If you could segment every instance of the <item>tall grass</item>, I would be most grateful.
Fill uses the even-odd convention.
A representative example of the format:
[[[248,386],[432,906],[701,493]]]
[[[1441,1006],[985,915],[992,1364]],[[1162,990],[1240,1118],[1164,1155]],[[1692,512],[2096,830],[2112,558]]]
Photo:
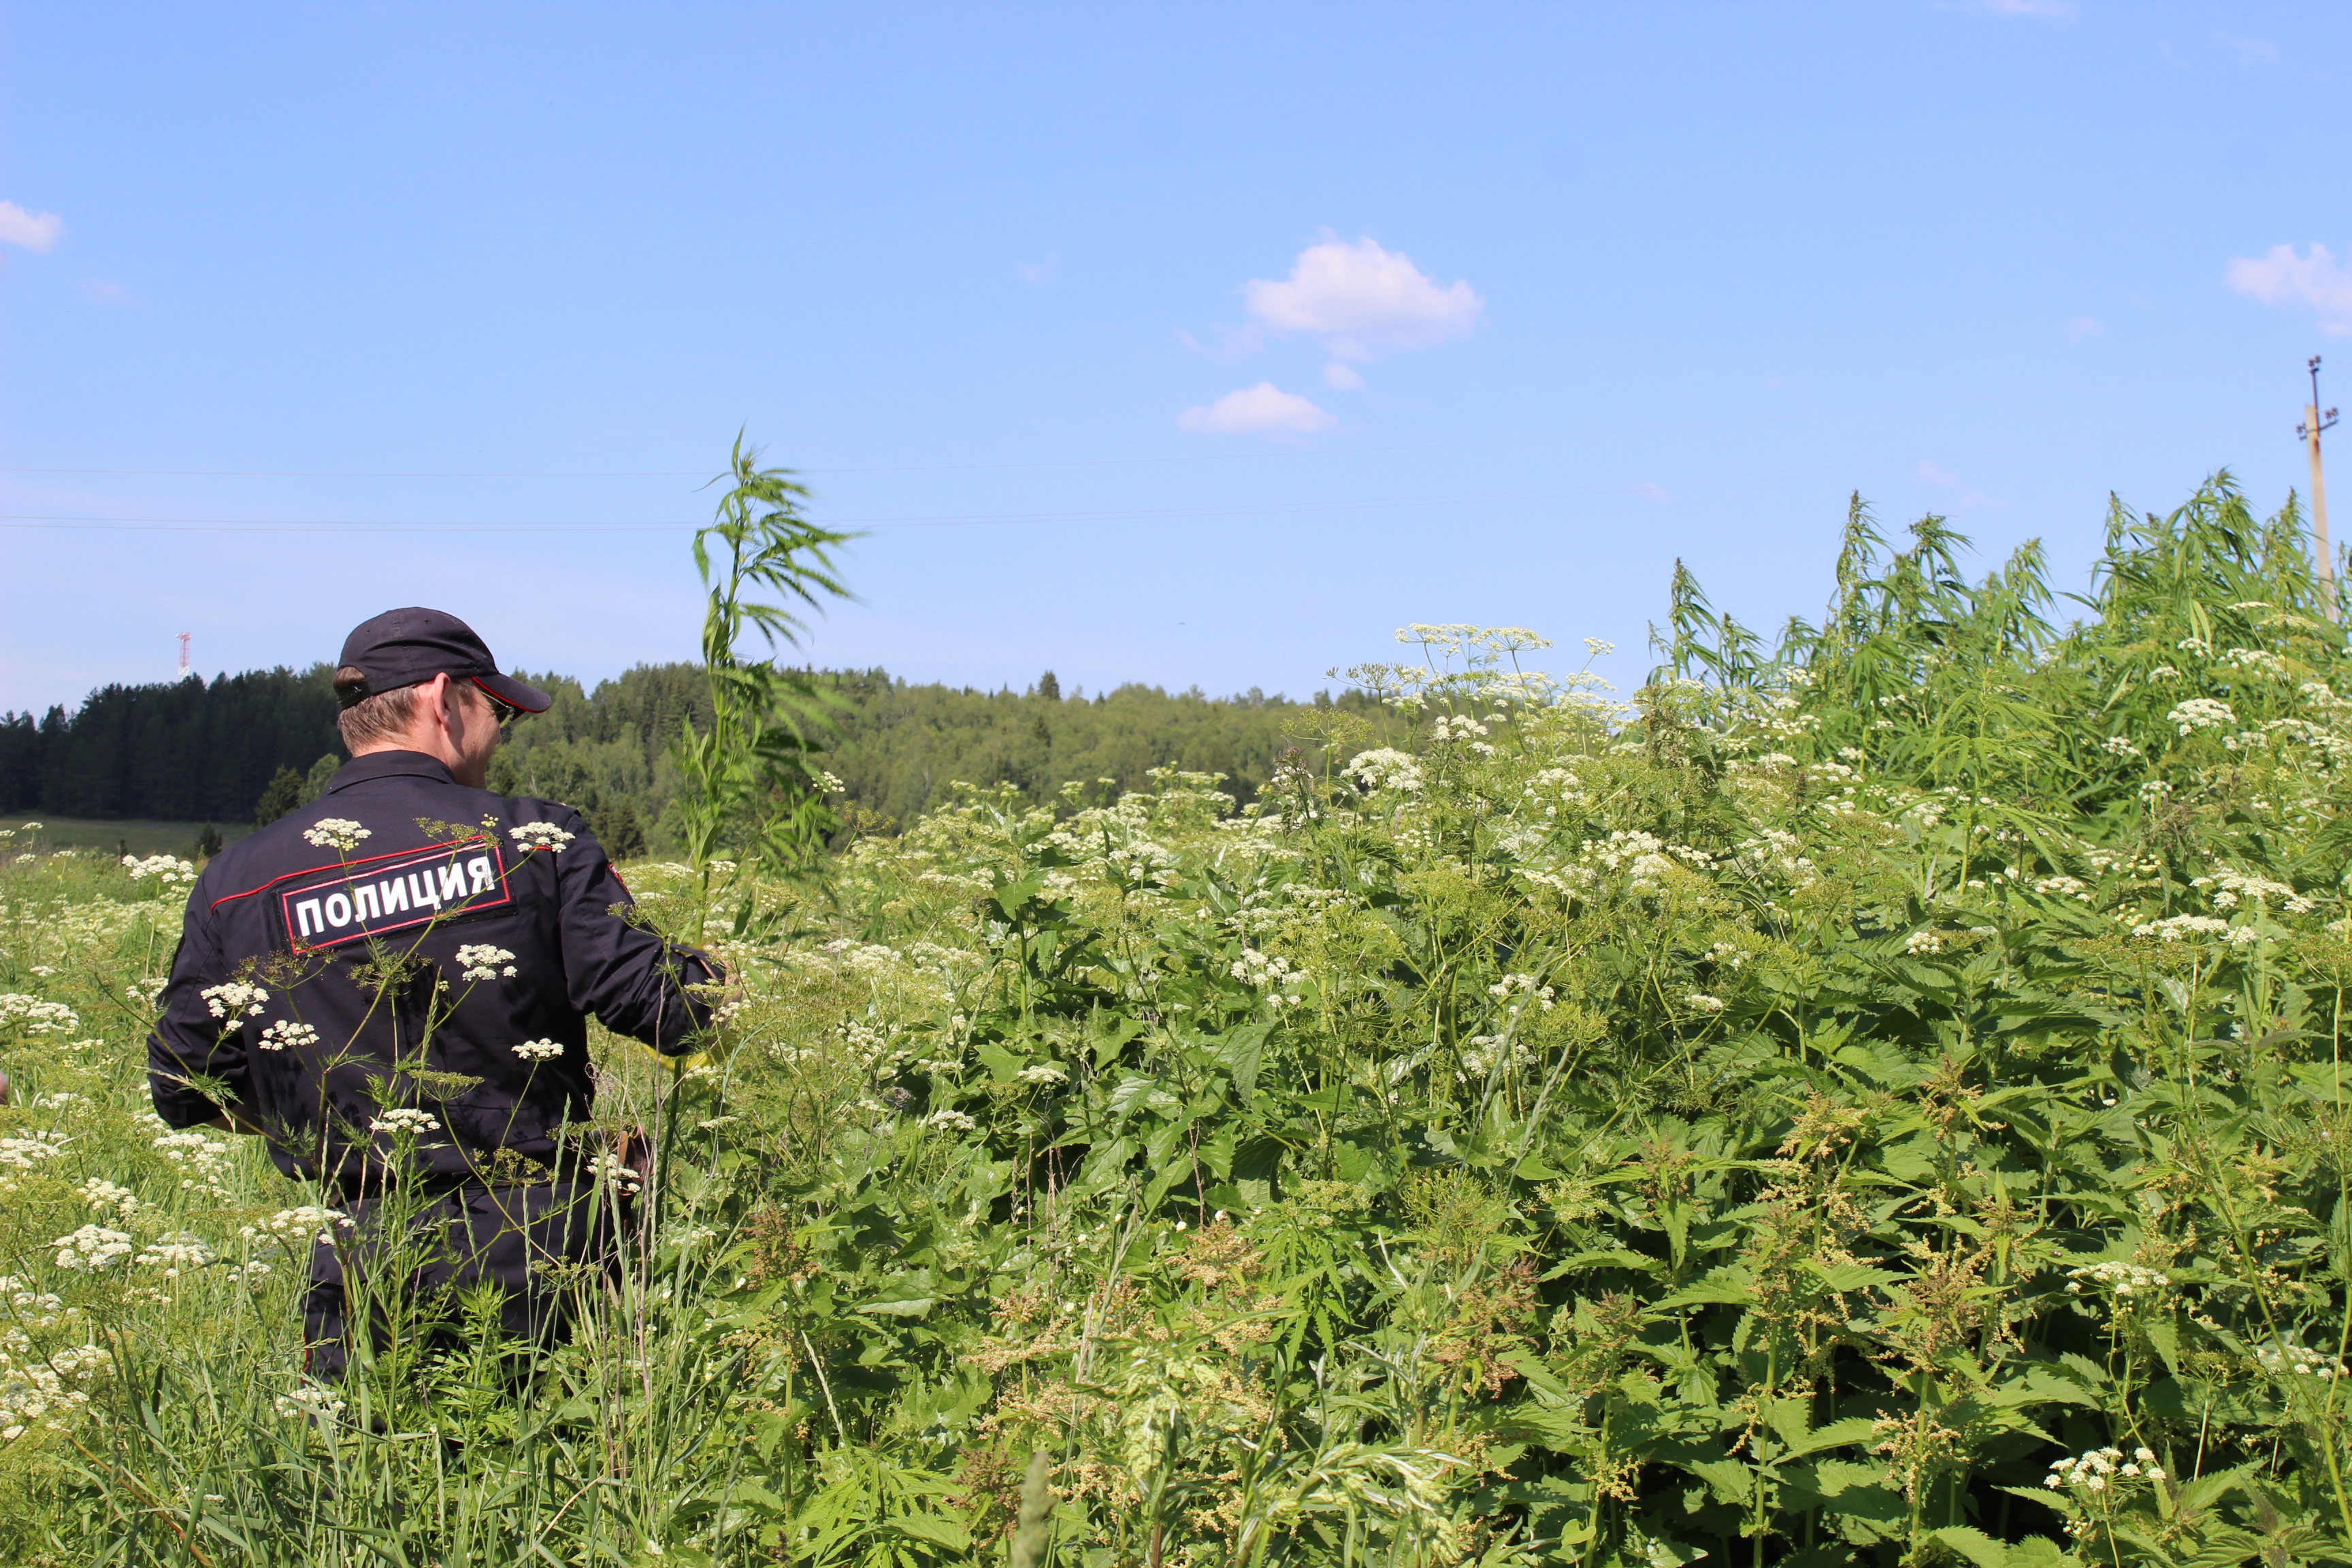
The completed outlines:
[[[1323,716],[1324,771],[1294,764],[1244,814],[1204,775],[1165,770],[1149,790],[1034,810],[986,788],[804,879],[739,881],[722,946],[751,988],[722,1049],[686,1066],[603,1041],[600,1117],[656,1127],[660,1160],[617,1281],[576,1279],[581,1331],[563,1346],[506,1346],[484,1329],[403,1338],[330,1390],[299,1373],[295,1296],[314,1202],[242,1146],[168,1143],[142,1112],[136,1046],[177,894],[89,856],[44,853],[5,865],[6,1067],[17,1089],[0,1148],[0,1267],[10,1275],[0,1555],[37,1563],[2299,1563],[2352,1559],[2347,1399],[2352,1106],[2342,1083],[2352,669],[2308,572],[2296,513],[2256,521],[2224,475],[2167,517],[2116,512],[2097,574],[2064,613],[2033,550],[1972,583],[1958,538],[1930,518],[1898,549],[1855,507],[1827,614],[1764,645],[1677,574],[1657,673],[1622,703],[1584,677],[1545,678],[1529,633],[1414,627],[1408,657],[1352,672],[1378,705]],[[702,867],[632,867],[649,919],[689,931],[712,912]]]

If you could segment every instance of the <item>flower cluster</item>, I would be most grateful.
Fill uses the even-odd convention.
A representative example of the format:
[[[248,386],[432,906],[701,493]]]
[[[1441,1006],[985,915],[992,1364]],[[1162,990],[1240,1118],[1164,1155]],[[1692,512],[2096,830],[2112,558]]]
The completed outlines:
[[[1244,946],[1228,970],[1234,979],[1265,991],[1268,1005],[1275,1007],[1297,1005],[1305,999],[1298,993],[1307,977],[1284,957]]]
[[[565,1047],[551,1038],[518,1044],[511,1047],[514,1055],[527,1061],[552,1060],[562,1057]]]
[[[211,1247],[196,1237],[184,1236],[159,1242],[141,1250],[132,1260],[138,1266],[162,1268],[165,1278],[177,1278],[183,1268],[198,1268],[209,1266],[217,1259]]]
[[[1708,994],[1690,993],[1683,998],[1685,1005],[1700,1013],[1712,1015],[1724,1011],[1727,1005],[1722,999]]]
[[[167,1160],[189,1173],[182,1181],[184,1190],[201,1186],[216,1194],[224,1191],[222,1180],[233,1153],[227,1142],[211,1138],[199,1131],[167,1132],[153,1139],[152,1146],[163,1153]]]
[[[939,1128],[950,1131],[969,1132],[974,1130],[975,1124],[973,1119],[965,1113],[950,1109],[943,1109],[933,1112],[922,1119],[922,1125]]]
[[[1931,929],[1923,929],[1913,932],[1906,939],[1905,949],[1906,954],[1915,956],[1942,953],[1944,947],[1943,932]]]
[[[159,855],[142,858],[125,854],[120,863],[127,868],[131,879],[135,882],[153,878],[165,887],[194,884],[195,878],[195,868],[189,861],[167,855]]]
[[[259,1017],[270,994],[263,987],[243,982],[232,981],[201,990],[200,996],[205,1002],[212,1016],[221,1019],[237,1015]]]
[[[296,1021],[283,1020],[266,1026],[257,1043],[257,1048],[273,1051],[292,1048],[298,1049],[316,1047],[321,1038],[315,1027]]]
[[[1555,1005],[1556,993],[1551,985],[1539,985],[1536,974],[1523,973],[1508,973],[1487,989],[1490,995],[1507,1004],[1508,1012],[1515,1016],[1525,1007],[1527,999],[1533,999],[1543,1011],[1551,1011]]]
[[[550,823],[541,821],[520,825],[509,829],[509,837],[526,851],[546,850],[558,855],[576,836]]]
[[[587,1169],[588,1177],[600,1184],[607,1184],[623,1195],[635,1195],[643,1190],[643,1179],[616,1154],[601,1151],[591,1158]]]
[[[2152,938],[2166,942],[2177,942],[2195,937],[2210,937],[2234,946],[2246,945],[2258,940],[2259,934],[2252,927],[2231,927],[2228,921],[2211,917],[2185,914],[2137,924],[2130,933],[2137,938]]]
[[[1068,1082],[1068,1074],[1062,1067],[1051,1063],[1031,1065],[1021,1069],[1018,1076],[1022,1081],[1044,1087],[1056,1087]]]
[[[2333,1380],[2347,1375],[2342,1363],[2282,1337],[2258,1348],[2255,1353],[2258,1363],[2270,1374],[2282,1377],[2308,1376],[2323,1380]]]
[[[47,1131],[30,1138],[0,1138],[0,1167],[29,1171],[36,1162],[56,1158],[61,1153],[62,1134]]]
[[[1456,1075],[1457,1081],[1468,1082],[1473,1077],[1485,1078],[1498,1066],[1525,1067],[1536,1062],[1536,1054],[1523,1044],[1512,1044],[1505,1035],[1479,1035],[1471,1037],[1464,1042],[1461,1056],[1463,1071]]]
[[[58,1249],[52,1261],[59,1269],[100,1271],[135,1250],[128,1234],[88,1223],[68,1235],[55,1238],[49,1245]]]
[[[0,1339],[0,1442],[13,1443],[24,1436],[31,1423],[43,1420],[51,1430],[64,1430],[63,1415],[89,1402],[87,1394],[72,1384],[90,1383],[111,1364],[108,1352],[95,1345],[69,1346],[38,1360],[21,1331],[12,1331]]]
[[[64,1004],[43,1000],[27,994],[9,993],[0,994],[0,1025],[13,1024],[28,1036],[74,1032],[80,1026],[78,1016]]]
[[[1173,854],[1162,846],[1146,839],[1138,838],[1107,852],[1104,858],[1111,879],[1136,886],[1149,884],[1170,885],[1175,880],[1176,859]]]
[[[334,817],[321,818],[310,827],[303,830],[302,837],[315,847],[333,848],[346,853],[357,847],[362,841],[373,836],[371,831],[354,820]]]
[[[2095,1494],[2106,1490],[2114,1480],[2137,1479],[2153,1482],[2164,1479],[2164,1472],[2154,1465],[2155,1454],[2145,1447],[2135,1449],[2131,1459],[2126,1459],[2120,1448],[2111,1447],[2086,1453],[2071,1460],[2063,1458],[2053,1461],[2043,1485],[2053,1490],[2074,1488]]]
[[[1381,748],[1359,753],[1343,771],[1369,792],[1384,789],[1403,793],[1417,791],[1422,784],[1419,762],[1410,754],[1390,748]]]
[[[127,1189],[109,1181],[95,1176],[85,1179],[79,1190],[87,1206],[95,1209],[110,1210],[119,1217],[125,1219],[131,1217],[141,1205],[139,1199]]]
[[[345,1410],[346,1403],[329,1386],[304,1382],[274,1401],[275,1412],[282,1418],[300,1418],[323,1422]]]
[[[2171,1288],[2172,1280],[2165,1272],[2117,1260],[2109,1260],[2092,1265],[2078,1267],[2068,1270],[2070,1294],[2080,1294],[2085,1284],[2110,1291],[2118,1298],[2157,1294]]]
[[[2311,900],[2297,893],[2292,887],[2255,876],[2218,868],[2207,875],[2191,879],[2191,887],[2214,889],[2209,896],[2214,908],[2221,910],[2236,909],[2242,900],[2250,900],[2257,905],[2265,905],[2274,899],[2287,913],[2309,913],[2315,907]]]
[[[512,962],[515,956],[512,952],[491,944],[465,944],[457,949],[456,960],[461,967],[461,978],[469,982],[485,982],[499,978],[513,978],[519,973]]]
[[[247,1241],[270,1239],[308,1242],[312,1239],[322,1245],[332,1242],[334,1226],[350,1231],[355,1223],[344,1212],[316,1205],[303,1205],[278,1210],[257,1226],[242,1226],[239,1235]]]
[[[2227,667],[2257,671],[2279,679],[2287,678],[2289,671],[2284,660],[2277,654],[2267,650],[2231,647],[2220,655],[2216,662]]]
[[[2167,715],[2168,721],[2175,724],[2180,736],[2189,736],[2197,730],[2233,726],[2237,723],[2236,716],[2228,703],[2208,698],[2191,698],[2175,706]]]
[[[369,1128],[370,1132],[395,1135],[419,1135],[439,1131],[442,1123],[423,1110],[407,1108],[397,1108],[384,1110],[371,1121]]]
[[[1467,715],[1463,716],[1440,716],[1432,726],[1431,738],[1436,743],[1462,741],[1474,737],[1484,737],[1489,733],[1488,727]]]

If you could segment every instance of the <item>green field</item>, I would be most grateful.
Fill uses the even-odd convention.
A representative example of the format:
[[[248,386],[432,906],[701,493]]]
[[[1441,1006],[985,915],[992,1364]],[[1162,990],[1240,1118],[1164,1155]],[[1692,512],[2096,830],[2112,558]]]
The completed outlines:
[[[141,1041],[185,890],[82,853],[0,858],[0,1561],[55,1568],[812,1564],[818,1568],[2029,1568],[2352,1564],[2352,1088],[2343,1073],[2352,961],[2352,649],[2292,510],[2263,521],[2220,479],[2168,518],[2118,512],[2081,622],[2064,626],[2033,548],[1973,583],[1938,519],[1894,548],[1856,509],[1826,615],[1768,651],[1678,577],[1660,668],[1626,700],[1523,670],[1548,644],[1517,628],[1412,627],[1414,658],[1350,671],[1371,701],[1317,715],[1325,767],[1288,759],[1245,807],[1209,774],[1164,770],[1114,801],[1041,806],[993,787],[844,848],[714,819],[718,857],[631,866],[638,919],[717,951],[743,989],[699,1057],[670,1063],[601,1034],[595,1119],[572,1128],[629,1245],[614,1269],[549,1269],[578,1327],[564,1344],[502,1341],[493,1303],[404,1290],[438,1231],[339,1236],[332,1195],[280,1176],[252,1140],[156,1127]],[[441,973],[385,943],[361,963],[280,964],[226,994],[223,1026],[266,1051],[328,985],[466,1006],[489,969]],[[483,1081],[433,1066],[429,1032],[409,1058],[364,1041],[388,1205],[428,1199],[403,1173]],[[358,1260],[379,1330],[341,1383],[307,1378],[297,1324],[307,1256],[320,1235]],[[793,797],[740,757],[707,772],[760,811]],[[524,1188],[546,1170],[485,1157],[484,1180]],[[642,1181],[615,1153],[652,1129],[657,1159]]]
[[[15,836],[7,843],[10,850],[70,848],[97,849],[119,854],[190,856],[205,824],[177,822],[74,818],[23,812],[0,817],[0,829],[12,829]],[[224,841],[235,841],[254,830],[249,823],[215,824]],[[38,831],[27,831],[27,824],[38,824]]]

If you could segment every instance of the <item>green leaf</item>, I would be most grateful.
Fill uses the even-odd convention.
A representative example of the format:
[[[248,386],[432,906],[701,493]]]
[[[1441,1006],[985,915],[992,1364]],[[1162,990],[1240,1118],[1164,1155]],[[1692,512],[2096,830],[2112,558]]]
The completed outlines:
[[[1874,1423],[1868,1417],[1849,1417],[1834,1421],[1809,1432],[1790,1443],[1790,1453],[1795,1456],[1811,1455],[1827,1449],[1862,1442],[1872,1435]]]
[[[1657,1310],[1666,1310],[1684,1306],[1702,1304],[1748,1304],[1754,1300],[1751,1278],[1745,1268],[1733,1265],[1712,1269],[1706,1276],[1657,1303]]]
[[[897,1515],[885,1521],[887,1526],[915,1539],[930,1542],[956,1552],[969,1552],[972,1544],[968,1530],[959,1521],[934,1514]]]
[[[1979,1568],[2011,1568],[2011,1555],[2007,1546],[1971,1526],[1947,1526],[1929,1531],[1929,1538],[1957,1552]]]

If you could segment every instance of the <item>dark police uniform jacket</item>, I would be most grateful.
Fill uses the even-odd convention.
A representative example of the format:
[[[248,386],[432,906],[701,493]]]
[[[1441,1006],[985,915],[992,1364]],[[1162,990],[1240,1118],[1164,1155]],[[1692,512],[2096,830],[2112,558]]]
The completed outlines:
[[[149,1050],[151,1089],[159,1116],[176,1129],[213,1119],[221,1108],[188,1082],[198,1075],[226,1085],[241,1116],[262,1124],[279,1168],[349,1193],[380,1181],[399,1121],[414,1128],[412,1169],[435,1184],[523,1178],[564,1163],[562,1125],[585,1118],[593,1097],[584,1016],[673,1056],[694,1048],[711,1018],[706,995],[687,990],[717,978],[709,962],[622,918],[633,901],[580,816],[569,805],[460,786],[439,760],[398,750],[366,754],[341,768],[322,798],[224,849],[197,879]],[[354,821],[369,834],[348,849],[311,841],[322,818]],[[460,947],[496,949],[508,957],[460,963]],[[220,992],[224,985],[257,987],[267,999]],[[569,833],[558,849],[530,847]]]

